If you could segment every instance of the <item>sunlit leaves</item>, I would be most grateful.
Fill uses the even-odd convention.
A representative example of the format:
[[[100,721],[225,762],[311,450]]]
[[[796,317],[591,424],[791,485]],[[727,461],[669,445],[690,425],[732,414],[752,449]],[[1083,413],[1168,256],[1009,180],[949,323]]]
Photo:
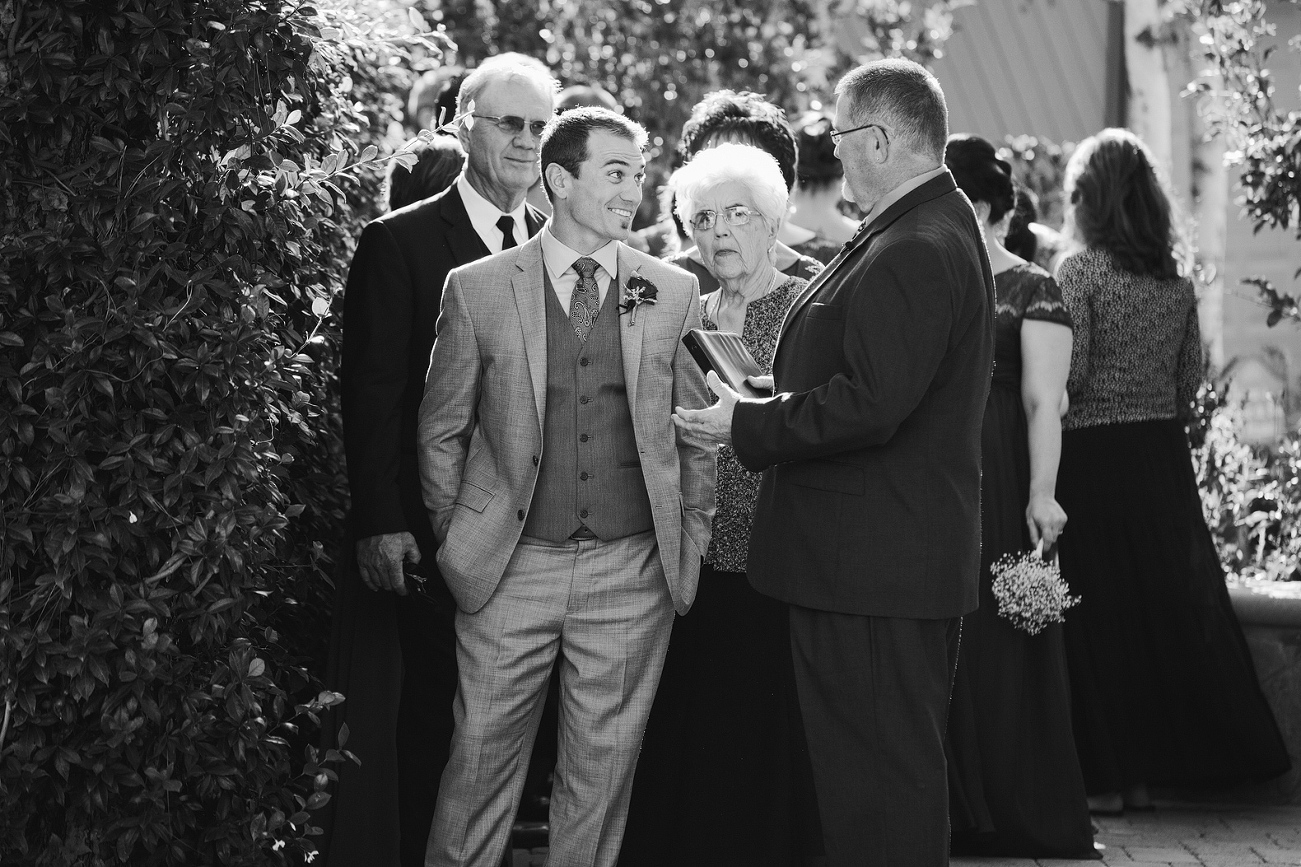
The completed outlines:
[[[71,13],[58,4],[28,4],[6,68],[17,75],[0,94],[0,381],[0,634],[5,667],[0,692],[8,718],[0,759],[0,853],[19,864],[41,852],[60,863],[192,864],[197,850],[216,863],[276,863],[310,848],[310,811],[323,803],[340,752],[294,761],[315,735],[290,721],[320,717],[303,657],[320,649],[332,558],[345,506],[336,387],[340,335],[333,308],[361,222],[370,215],[392,110],[390,59],[403,51],[360,26],[356,6],[332,0],[316,7],[141,0],[122,13]],[[424,32],[421,51],[441,37]]]

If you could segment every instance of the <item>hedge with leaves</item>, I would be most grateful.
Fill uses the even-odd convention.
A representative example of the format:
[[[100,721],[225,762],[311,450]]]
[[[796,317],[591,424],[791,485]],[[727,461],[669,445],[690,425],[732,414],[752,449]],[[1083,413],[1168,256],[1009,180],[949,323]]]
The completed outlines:
[[[335,380],[339,347],[334,315],[351,248],[377,191],[374,147],[389,120],[381,65],[392,55],[342,1],[330,9],[264,0],[71,0],[6,5],[0,15],[0,649],[0,864],[278,864],[311,849],[311,811],[325,802],[336,754],[316,756],[312,719],[338,697],[317,693],[306,662],[324,642],[332,562],[346,507]]]

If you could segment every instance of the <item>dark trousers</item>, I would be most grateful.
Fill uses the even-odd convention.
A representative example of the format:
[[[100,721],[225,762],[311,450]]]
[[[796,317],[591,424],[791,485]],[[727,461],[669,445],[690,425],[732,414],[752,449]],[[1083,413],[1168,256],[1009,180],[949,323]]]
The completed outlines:
[[[453,729],[453,705],[457,688],[454,622],[456,607],[445,587],[426,596],[413,595],[396,600],[398,628],[402,654],[403,675],[396,734],[401,867],[422,867],[442,772],[448,760]]]
[[[923,620],[842,614],[790,606],[791,641],[799,702],[807,735],[828,867],[932,867],[947,864],[949,839],[947,778],[944,742],[949,700],[960,636],[961,619]]]

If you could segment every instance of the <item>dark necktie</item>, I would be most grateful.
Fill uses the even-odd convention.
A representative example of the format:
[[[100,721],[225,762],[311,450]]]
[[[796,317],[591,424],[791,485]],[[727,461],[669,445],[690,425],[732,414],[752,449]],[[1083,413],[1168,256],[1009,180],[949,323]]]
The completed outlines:
[[[515,223],[512,217],[508,215],[504,215],[497,221],[496,225],[502,233],[503,237],[502,250],[513,248],[517,246],[513,231]]]
[[[594,259],[583,257],[574,261],[573,268],[579,276],[571,295],[570,319],[576,333],[581,341],[585,341],[599,313],[599,290],[595,275],[598,264]]]

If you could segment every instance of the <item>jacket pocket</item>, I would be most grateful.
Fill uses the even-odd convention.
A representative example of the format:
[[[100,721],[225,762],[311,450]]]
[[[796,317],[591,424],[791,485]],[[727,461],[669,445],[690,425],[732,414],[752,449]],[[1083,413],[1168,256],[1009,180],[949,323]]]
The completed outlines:
[[[456,499],[457,504],[466,506],[476,512],[482,513],[493,498],[495,494],[472,483],[463,480]]]

